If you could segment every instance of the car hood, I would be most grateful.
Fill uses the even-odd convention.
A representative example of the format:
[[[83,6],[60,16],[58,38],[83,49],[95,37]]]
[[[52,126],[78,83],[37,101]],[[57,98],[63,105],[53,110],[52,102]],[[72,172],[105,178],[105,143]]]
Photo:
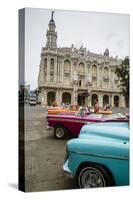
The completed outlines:
[[[107,141],[109,139],[114,140],[120,140],[129,141],[129,123],[127,122],[106,122],[102,123],[89,123],[83,126],[80,132],[79,137],[80,138],[94,138],[105,139],[105,137]]]
[[[69,140],[67,144],[70,152],[85,156],[89,156],[102,157],[118,159],[124,159],[128,160],[129,158],[129,131],[128,124],[123,122],[122,124],[120,123],[98,123],[85,125],[81,130],[80,135],[78,138]]]

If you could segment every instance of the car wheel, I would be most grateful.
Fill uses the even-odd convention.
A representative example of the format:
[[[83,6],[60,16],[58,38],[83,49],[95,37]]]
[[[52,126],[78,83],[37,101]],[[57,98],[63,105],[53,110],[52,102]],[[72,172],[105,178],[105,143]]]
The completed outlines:
[[[54,129],[54,134],[57,139],[63,139],[67,137],[68,136],[67,131],[68,133],[67,129],[66,129],[62,126],[56,126]]]
[[[84,166],[80,169],[78,174],[77,177],[77,183],[79,188],[89,188],[104,187],[111,186],[113,185],[113,181],[111,176],[108,171],[103,168],[103,167],[99,165],[95,165],[91,164],[90,165]]]

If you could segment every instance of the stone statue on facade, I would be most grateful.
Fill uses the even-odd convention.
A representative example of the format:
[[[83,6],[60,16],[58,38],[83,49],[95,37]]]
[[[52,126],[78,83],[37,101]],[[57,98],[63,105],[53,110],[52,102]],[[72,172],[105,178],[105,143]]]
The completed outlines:
[[[78,81],[78,76],[76,72],[76,70],[73,75],[73,81]]]

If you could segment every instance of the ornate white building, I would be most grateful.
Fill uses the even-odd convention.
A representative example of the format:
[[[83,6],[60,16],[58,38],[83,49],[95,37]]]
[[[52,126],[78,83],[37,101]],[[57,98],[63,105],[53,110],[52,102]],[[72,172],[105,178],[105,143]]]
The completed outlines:
[[[46,35],[47,39],[46,46],[42,48],[40,65],[39,68],[38,84],[39,94],[39,98],[42,105],[51,105],[55,100],[60,106],[61,102],[66,103],[84,105],[93,106],[94,100],[97,99],[99,100],[99,104],[102,108],[107,103],[114,107],[125,107],[125,102],[120,90],[118,78],[114,72],[116,67],[120,65],[121,61],[117,58],[110,57],[108,48],[106,49],[103,55],[92,53],[82,46],[78,49],[73,46],[69,47],[59,48],[57,46],[57,33],[55,29],[56,27],[53,17],[54,12],[52,12],[51,18],[48,27],[47,33]]]

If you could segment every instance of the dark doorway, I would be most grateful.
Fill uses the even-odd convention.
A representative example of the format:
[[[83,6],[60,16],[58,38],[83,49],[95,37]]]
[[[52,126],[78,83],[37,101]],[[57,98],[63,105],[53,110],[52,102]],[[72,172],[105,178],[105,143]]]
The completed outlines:
[[[47,101],[48,105],[53,105],[53,104],[55,100],[55,92],[48,92],[47,97]]]
[[[119,96],[115,95],[117,96],[114,96],[114,107],[119,107]]]
[[[103,98],[103,107],[108,104],[109,104],[109,96],[108,95],[104,95]]]
[[[92,96],[91,103],[93,107],[94,105],[95,100],[98,100],[98,95],[96,94],[92,94]]]

